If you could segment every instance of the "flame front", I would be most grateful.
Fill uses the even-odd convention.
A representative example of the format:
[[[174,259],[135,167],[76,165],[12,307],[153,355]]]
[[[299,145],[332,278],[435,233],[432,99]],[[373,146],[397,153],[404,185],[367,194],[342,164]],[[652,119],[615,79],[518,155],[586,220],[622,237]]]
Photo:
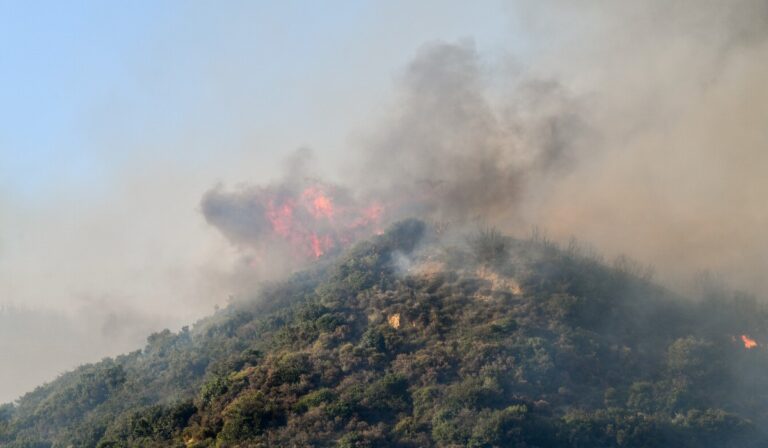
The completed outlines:
[[[758,346],[758,343],[753,339],[746,335],[741,335],[741,339],[746,349],[750,349],[754,348]]]
[[[318,258],[325,254],[328,250],[332,249],[335,245],[333,241],[329,235],[318,235],[314,233],[311,236],[311,246],[313,255]]]
[[[303,191],[302,196],[307,205],[308,210],[316,219],[324,218],[331,219],[334,214],[334,207],[332,198],[327,195],[317,186],[310,186]]]
[[[358,201],[340,189],[331,185],[317,183],[294,190],[265,188],[255,196],[256,209],[261,211],[263,217],[268,224],[263,242],[268,244],[260,247],[269,247],[269,241],[285,242],[293,255],[298,258],[319,258],[337,248],[354,243],[357,239],[379,233],[384,206],[377,202],[365,204]]]
[[[276,206],[274,200],[269,200],[266,215],[275,233],[284,237],[289,236],[293,225],[293,205],[290,201]]]

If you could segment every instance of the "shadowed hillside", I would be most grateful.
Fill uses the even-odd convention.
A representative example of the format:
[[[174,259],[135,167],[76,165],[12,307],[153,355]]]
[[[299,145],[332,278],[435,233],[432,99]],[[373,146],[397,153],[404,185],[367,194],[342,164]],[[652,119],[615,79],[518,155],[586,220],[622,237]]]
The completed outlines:
[[[179,333],[165,331],[149,336],[145,349],[82,367],[24,396],[16,404],[0,407],[0,447],[249,447],[253,446],[548,447],[764,447],[768,440],[760,430],[768,421],[767,309],[753,299],[702,283],[700,297],[682,298],[651,282],[649,272],[624,258],[609,266],[575,245],[563,249],[541,238],[513,239],[490,230],[451,244],[419,220],[401,222],[382,235],[358,245],[335,259],[320,260],[313,268],[265,288],[252,300],[235,303]]]

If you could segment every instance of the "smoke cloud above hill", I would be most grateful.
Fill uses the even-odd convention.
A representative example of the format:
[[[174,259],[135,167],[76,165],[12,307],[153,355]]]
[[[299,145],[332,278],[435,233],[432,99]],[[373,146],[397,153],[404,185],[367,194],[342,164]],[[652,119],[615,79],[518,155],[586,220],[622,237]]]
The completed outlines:
[[[589,131],[580,119],[579,106],[556,82],[524,78],[512,79],[509,92],[514,102],[497,109],[485,83],[481,57],[471,43],[438,43],[424,46],[401,75],[394,107],[355,149],[346,163],[351,167],[338,183],[332,183],[319,179],[309,168],[315,160],[308,150],[295,153],[282,178],[270,184],[246,186],[231,190],[219,185],[207,192],[202,199],[201,209],[207,221],[238,247],[270,253],[270,265],[274,265],[274,253],[290,252],[312,259],[379,232],[386,225],[403,218],[416,217],[450,226],[463,226],[494,221],[502,223],[518,220],[520,206],[531,184],[565,171],[586,142]]]
[[[345,202],[352,196],[361,204],[381,204],[381,222],[359,234],[364,235],[387,222],[412,215],[449,225],[490,224],[522,235],[537,226],[559,241],[574,236],[613,256],[625,253],[655,267],[663,280],[679,283],[702,269],[720,272],[736,286],[761,293],[768,290],[761,272],[768,268],[766,227],[768,215],[763,203],[768,192],[765,124],[768,113],[766,97],[768,10],[765,2],[747,0],[734,2],[703,2],[623,4],[589,2],[573,6],[556,2],[518,3],[516,24],[529,42],[522,55],[488,54],[469,41],[425,44],[397,78],[395,94],[385,112],[371,120],[350,147],[339,183],[332,187]],[[207,220],[240,245],[254,244],[252,232],[273,233],[251,215],[269,190],[274,194],[312,177],[290,172],[273,186],[226,190],[219,186],[207,193],[202,204]],[[250,235],[233,235],[233,226],[245,223]]]

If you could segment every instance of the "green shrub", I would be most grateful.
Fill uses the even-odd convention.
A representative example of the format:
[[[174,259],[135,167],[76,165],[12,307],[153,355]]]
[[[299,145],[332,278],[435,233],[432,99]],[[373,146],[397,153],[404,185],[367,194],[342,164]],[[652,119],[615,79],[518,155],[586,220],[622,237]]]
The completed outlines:
[[[310,409],[318,406],[322,404],[331,402],[336,398],[336,394],[329,389],[324,388],[311,392],[300,399],[297,402],[294,406],[294,410],[297,412],[305,412]]]
[[[295,383],[299,381],[302,375],[310,372],[311,368],[308,355],[303,353],[289,353],[281,356],[276,362],[270,378],[271,384],[275,385]]]
[[[259,435],[264,431],[270,421],[276,418],[276,413],[271,404],[267,401],[262,393],[258,391],[248,391],[242,394],[226,407],[222,413],[223,419],[223,427],[217,438],[218,442],[234,442],[247,440]]]

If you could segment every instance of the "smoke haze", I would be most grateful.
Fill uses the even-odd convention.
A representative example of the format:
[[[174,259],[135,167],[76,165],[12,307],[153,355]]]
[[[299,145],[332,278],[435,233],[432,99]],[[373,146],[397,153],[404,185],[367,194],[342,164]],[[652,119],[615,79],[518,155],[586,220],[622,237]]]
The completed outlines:
[[[189,17],[168,19],[177,34],[158,38],[157,61],[133,60],[147,96],[170,94],[169,104],[128,102],[118,94],[90,112],[87,128],[108,168],[97,185],[58,185],[46,195],[24,195],[0,183],[0,298],[2,402],[78,363],[139,347],[149,331],[186,324],[253,285],[254,277],[274,276],[307,261],[377,231],[388,222],[412,215],[460,227],[491,224],[520,235],[537,226],[559,241],[575,236],[611,256],[623,253],[655,266],[661,280],[678,284],[702,269],[718,272],[734,286],[767,295],[768,239],[768,179],[768,1],[734,1],[622,2],[517,1],[504,5],[492,1],[471,7],[445,2],[372,6],[343,23],[328,23],[328,43],[315,50],[326,63],[304,61],[312,51],[303,45],[319,37],[300,34],[301,45],[281,51],[251,47],[226,50],[227,39],[266,42],[279,29],[265,25],[252,32],[257,9],[242,18],[222,13],[209,21],[198,5]],[[275,210],[294,203],[289,237],[275,236],[275,219],[269,220],[270,199]],[[182,110],[174,120],[143,121],[143,108]],[[330,198],[337,212],[318,215],[312,190]],[[191,34],[224,36],[210,44],[200,36],[182,53],[171,50],[187,38]],[[195,96],[178,86],[177,78],[204,92]],[[55,332],[62,345],[45,345]],[[397,37],[380,22],[403,30]],[[368,212],[379,205],[382,213],[373,219]],[[341,49],[349,50],[349,57],[333,56]],[[180,76],[178,66],[196,75]],[[288,23],[292,13],[274,20]],[[273,63],[286,71],[269,72]]]
[[[764,1],[677,3],[672,8],[661,2],[619,6],[609,2],[586,2],[575,7],[556,2],[520,3],[514,8],[529,45],[520,57],[483,53],[471,42],[425,44],[397,78],[397,90],[386,112],[354,142],[345,185],[388,204],[390,220],[413,215],[451,223],[483,222],[522,234],[535,225],[560,241],[574,235],[612,256],[625,253],[654,266],[665,282],[681,283],[703,269],[719,272],[736,286],[761,293],[768,288],[761,273],[767,268],[764,199],[768,189],[763,175],[766,165],[766,42],[768,10]]]
[[[238,247],[275,248],[275,240],[300,241],[309,247],[309,236],[323,236],[321,221],[337,221],[348,237],[345,241],[333,235],[333,246],[347,245],[362,237],[370,236],[390,222],[414,216],[448,225],[461,227],[489,222],[505,226],[521,221],[520,208],[532,185],[544,183],[567,171],[589,140],[590,131],[580,118],[579,104],[555,81],[528,78],[524,74],[508,80],[502,106],[494,105],[480,56],[472,42],[428,44],[419,50],[398,80],[395,104],[367,136],[360,139],[346,163],[348,168],[337,184],[321,180],[306,168],[314,163],[308,150],[297,151],[281,179],[268,185],[244,186],[228,192],[219,184],[204,195],[201,206],[207,221]],[[318,220],[316,206],[306,201],[307,193],[323,191],[339,211],[330,210],[326,220]],[[290,233],[284,226],[299,226]]]
[[[713,2],[654,2],[630,5],[605,2],[575,8],[548,2],[530,9],[527,23],[543,44],[533,66],[541,67],[561,79],[568,79],[574,91],[583,92],[588,104],[584,118],[599,135],[600,142],[588,156],[580,158],[575,169],[551,185],[552,189],[527,203],[528,220],[539,223],[556,235],[573,234],[613,253],[624,252],[657,266],[657,271],[671,281],[697,270],[709,269],[723,273],[732,284],[764,294],[768,287],[761,273],[768,269],[765,198],[768,191],[765,173],[768,136],[765,132],[768,66],[766,62],[768,26],[768,3],[761,1]]]

